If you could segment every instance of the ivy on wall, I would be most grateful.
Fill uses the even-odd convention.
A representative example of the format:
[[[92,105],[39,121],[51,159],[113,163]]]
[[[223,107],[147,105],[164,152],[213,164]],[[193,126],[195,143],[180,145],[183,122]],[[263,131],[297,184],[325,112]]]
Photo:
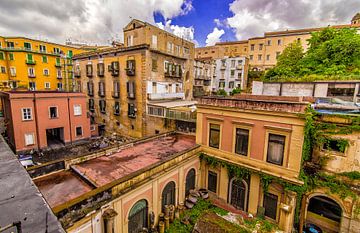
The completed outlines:
[[[336,194],[342,199],[349,197],[356,201],[358,197],[357,193],[351,189],[350,184],[339,178],[339,176],[343,176],[352,180],[356,180],[360,179],[360,172],[354,172],[342,173],[334,175],[328,175],[320,171],[322,167],[326,165],[326,158],[320,163],[321,167],[313,173],[308,171],[307,166],[312,160],[313,152],[315,148],[321,148],[325,144],[329,144],[330,140],[336,140],[337,146],[340,152],[344,152],[349,145],[348,139],[337,139],[331,138],[331,135],[348,134],[355,132],[360,132],[360,116],[355,117],[346,115],[336,115],[336,117],[345,118],[349,120],[350,124],[344,125],[340,125],[333,123],[324,122],[320,119],[321,115],[316,112],[309,106],[302,116],[305,120],[304,131],[304,138],[301,165],[301,169],[299,175],[299,180],[303,181],[304,185],[296,185],[278,177],[273,176],[254,170],[227,162],[223,160],[202,153],[199,158],[204,161],[211,167],[217,167],[221,166],[226,168],[230,177],[235,177],[241,179],[248,179],[252,173],[260,176],[261,183],[263,191],[267,192],[270,184],[275,182],[283,186],[285,191],[291,191],[297,194],[296,199],[295,216],[294,221],[295,225],[299,224],[300,217],[301,201],[305,194],[317,187],[327,187],[331,193]],[[360,205],[358,202],[354,212],[358,211],[360,214]],[[327,146],[325,149],[329,149]]]

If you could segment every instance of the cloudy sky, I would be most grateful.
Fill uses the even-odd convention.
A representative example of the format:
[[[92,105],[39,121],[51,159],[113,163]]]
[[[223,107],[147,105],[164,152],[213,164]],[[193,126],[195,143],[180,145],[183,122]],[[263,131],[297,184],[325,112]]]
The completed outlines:
[[[69,39],[75,42],[86,42],[92,44],[108,44],[114,39],[123,41],[122,28],[134,17],[151,23],[185,38],[193,40],[198,46],[211,45],[219,41],[226,41],[246,39],[255,36],[260,36],[266,31],[323,26],[338,24],[348,24],[353,15],[360,11],[360,0],[62,0],[58,1],[44,0],[0,0],[0,35],[7,36],[25,36],[38,39],[42,39],[62,43]]]

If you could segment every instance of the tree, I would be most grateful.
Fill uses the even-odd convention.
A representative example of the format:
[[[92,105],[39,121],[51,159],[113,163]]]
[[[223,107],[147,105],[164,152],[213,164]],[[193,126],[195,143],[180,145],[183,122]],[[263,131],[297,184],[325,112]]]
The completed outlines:
[[[343,29],[337,29],[329,27],[320,31],[312,33],[311,37],[308,41],[309,47],[306,53],[303,53],[302,48],[300,43],[296,41],[289,45],[278,58],[278,62],[276,66],[265,74],[265,80],[281,80],[283,77],[296,78],[313,75],[319,76],[347,76],[360,74],[360,35],[358,34],[356,29],[347,28]]]
[[[236,88],[234,88],[229,94],[232,96],[236,94],[239,94],[243,91],[238,87]]]
[[[227,92],[223,89],[219,89],[216,93],[216,95],[221,96],[227,96]]]
[[[269,70],[265,75],[265,79],[269,79],[274,76],[294,76],[299,73],[300,68],[299,63],[304,56],[304,53],[303,48],[300,42],[298,41],[294,41],[293,43],[289,44],[279,56],[277,60],[277,64],[274,68]]]

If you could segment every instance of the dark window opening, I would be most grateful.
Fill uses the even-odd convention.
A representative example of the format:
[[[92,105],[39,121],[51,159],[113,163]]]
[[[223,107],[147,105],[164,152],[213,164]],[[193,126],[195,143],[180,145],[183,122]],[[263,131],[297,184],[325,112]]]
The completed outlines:
[[[208,173],[208,190],[212,192],[216,193],[217,189],[217,173],[210,171]]]
[[[272,134],[269,134],[268,145],[267,158],[267,162],[279,165],[282,165],[283,161],[284,150],[285,140],[285,136]]]
[[[342,210],[340,206],[334,201],[331,199],[327,197],[321,196],[318,196],[311,198],[309,203],[308,210],[309,211],[324,217],[340,223],[342,214]]]
[[[50,107],[49,110],[50,114],[50,118],[57,118],[58,116],[57,107]]]
[[[76,136],[78,137],[83,135],[82,129],[81,125],[80,127],[76,127]]]
[[[235,153],[246,156],[248,155],[248,148],[249,134],[249,130],[237,128],[236,131],[236,138]]]
[[[220,140],[220,125],[216,124],[210,124],[209,141],[209,146],[215,148],[219,148]]]
[[[272,219],[276,220],[277,207],[278,203],[278,196],[270,193],[265,193],[264,196],[264,202],[263,206],[265,209],[265,216],[266,216]]]
[[[165,187],[162,193],[162,212],[165,213],[165,206],[168,205],[175,205],[175,183],[172,181],[165,186]]]
[[[191,168],[193,169],[190,169],[186,177],[186,182],[185,193],[186,197],[190,192],[190,190],[195,189],[195,177],[196,179],[195,169]]]

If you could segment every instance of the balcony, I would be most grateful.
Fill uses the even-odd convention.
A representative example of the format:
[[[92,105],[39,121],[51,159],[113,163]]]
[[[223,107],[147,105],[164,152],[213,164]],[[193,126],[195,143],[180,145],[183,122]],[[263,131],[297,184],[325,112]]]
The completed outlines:
[[[115,98],[120,98],[120,91],[113,91],[112,93],[112,97]]]
[[[154,100],[171,99],[184,99],[185,97],[184,93],[182,92],[178,93],[148,93],[148,99],[150,100]]]
[[[36,63],[36,61],[32,60],[30,60],[26,59],[26,64],[31,65],[35,65]]]

